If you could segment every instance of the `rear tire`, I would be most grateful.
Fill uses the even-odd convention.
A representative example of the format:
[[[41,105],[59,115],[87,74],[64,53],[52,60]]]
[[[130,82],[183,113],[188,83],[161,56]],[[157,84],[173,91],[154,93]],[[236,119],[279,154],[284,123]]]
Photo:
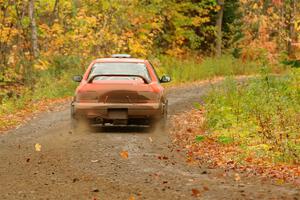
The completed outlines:
[[[73,117],[71,117],[71,129],[73,133],[78,134],[82,134],[90,132],[92,132],[93,129],[92,128],[89,122],[86,120],[80,119],[82,120],[76,119]]]
[[[168,122],[167,115],[167,111],[164,111],[163,117],[160,119],[157,125],[157,129],[158,127],[160,131],[165,131],[167,128]]]
[[[71,109],[70,124],[72,133],[76,134],[80,134],[85,133],[92,131],[92,128],[88,120],[83,119],[81,118],[82,119],[78,118],[80,119],[75,118],[74,110],[74,106],[71,105]]]
[[[155,120],[150,123],[150,129],[156,131],[165,131],[167,129],[168,125],[168,114],[167,109],[168,111],[167,102],[164,107],[163,113],[160,119]]]
[[[160,126],[161,130],[165,131],[167,129],[168,125],[168,101],[167,101],[164,106],[163,116],[161,120],[160,121]]]

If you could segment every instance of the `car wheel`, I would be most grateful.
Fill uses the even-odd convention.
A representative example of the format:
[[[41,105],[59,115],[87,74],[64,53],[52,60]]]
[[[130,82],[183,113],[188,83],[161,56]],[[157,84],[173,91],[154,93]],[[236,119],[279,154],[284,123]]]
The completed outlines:
[[[82,134],[87,133],[93,131],[92,127],[88,121],[86,120],[80,119],[76,119],[73,117],[71,117],[71,129],[73,133],[78,134]]]
[[[163,115],[160,121],[159,122],[159,127],[161,130],[165,130],[167,128],[168,118],[168,107],[167,102],[164,108]]]
[[[167,129],[168,123],[168,114],[167,110],[168,110],[167,102],[164,107],[163,113],[160,119],[158,119],[154,121],[150,124],[151,130],[158,131],[165,131]]]
[[[75,118],[73,106],[71,106],[71,114],[70,121],[71,131],[75,134],[80,134],[90,132],[92,129],[90,123],[89,124],[88,120],[80,119]]]

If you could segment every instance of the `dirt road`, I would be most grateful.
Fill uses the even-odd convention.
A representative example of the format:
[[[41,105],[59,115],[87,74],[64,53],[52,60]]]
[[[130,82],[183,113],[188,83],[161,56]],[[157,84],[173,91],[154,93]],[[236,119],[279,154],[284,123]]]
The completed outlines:
[[[105,200],[122,199],[126,200],[153,199],[249,199],[300,199],[300,190],[288,185],[276,185],[268,181],[262,181],[258,178],[247,178],[241,177],[241,181],[235,181],[233,176],[221,176],[225,171],[209,169],[204,166],[187,165],[183,153],[178,151],[177,147],[172,145],[167,132],[150,133],[144,130],[135,128],[127,129],[109,129],[102,132],[97,132],[75,135],[70,133],[69,124],[69,105],[63,105],[62,111],[57,112],[43,113],[25,125],[0,136],[0,199],[89,199]],[[192,103],[198,101],[208,88],[208,84],[169,90],[169,113],[172,115],[191,108]],[[120,156],[120,151],[128,151],[128,160]],[[41,144],[41,152],[35,151],[35,143]]]

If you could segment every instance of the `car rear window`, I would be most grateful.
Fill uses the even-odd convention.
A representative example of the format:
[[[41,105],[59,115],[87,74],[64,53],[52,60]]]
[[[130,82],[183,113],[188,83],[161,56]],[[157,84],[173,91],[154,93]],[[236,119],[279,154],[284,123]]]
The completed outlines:
[[[148,70],[145,64],[143,63],[95,63],[91,70],[90,75],[89,73],[89,78],[96,75],[137,75],[142,76],[146,79],[151,81],[150,76]]]

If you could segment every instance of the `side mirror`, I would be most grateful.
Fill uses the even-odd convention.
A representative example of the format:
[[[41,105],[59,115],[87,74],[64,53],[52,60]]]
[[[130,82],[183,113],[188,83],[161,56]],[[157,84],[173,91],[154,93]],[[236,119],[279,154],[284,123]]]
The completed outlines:
[[[73,81],[76,82],[81,82],[83,78],[82,76],[78,75],[74,76],[73,77]]]
[[[163,75],[160,80],[161,83],[167,83],[171,81],[171,77],[164,75]]]

